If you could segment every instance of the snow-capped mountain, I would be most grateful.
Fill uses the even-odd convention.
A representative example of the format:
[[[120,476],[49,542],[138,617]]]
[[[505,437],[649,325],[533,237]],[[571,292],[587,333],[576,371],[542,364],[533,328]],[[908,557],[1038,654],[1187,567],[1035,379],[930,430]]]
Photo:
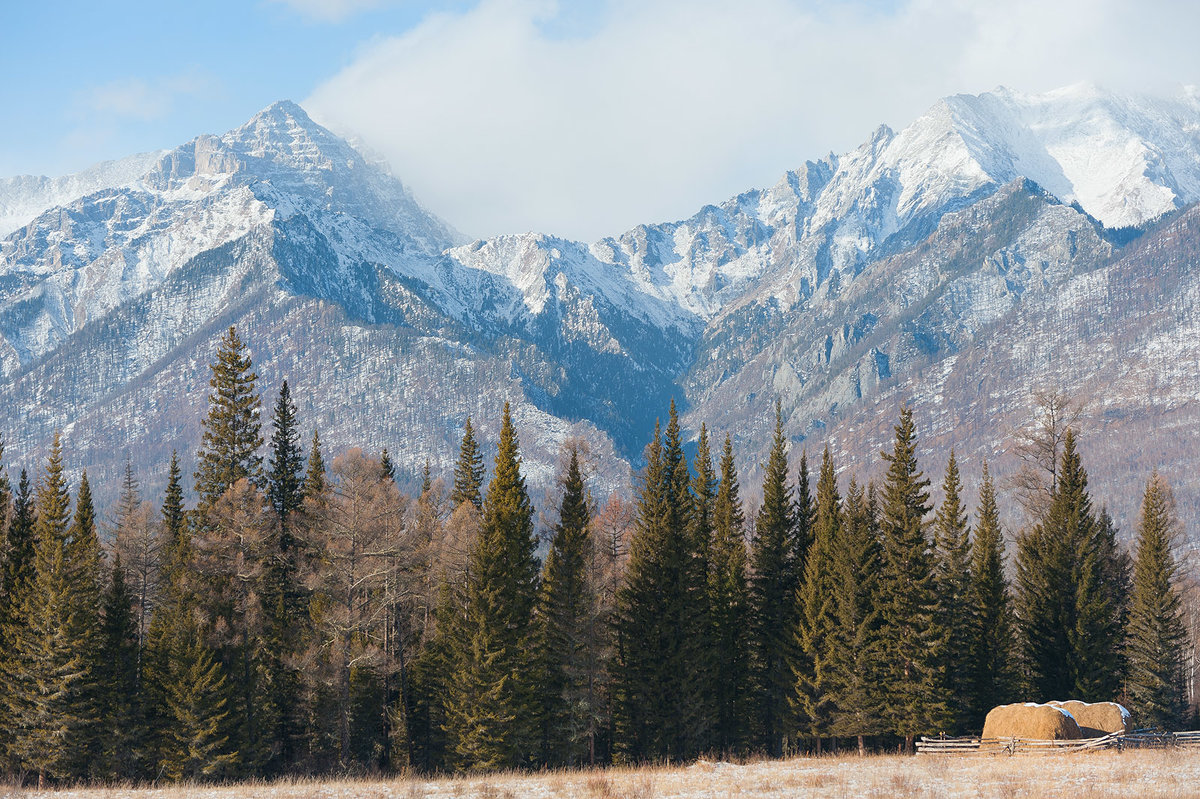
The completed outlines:
[[[1118,459],[1109,493],[1124,503],[1143,476],[1117,438],[1158,418],[1190,419],[1200,385],[1179,381],[1168,402],[1145,404],[1137,394],[1181,363],[1196,363],[1200,341],[1187,333],[1200,317],[1181,302],[1200,287],[1184,254],[1197,243],[1186,207],[1200,199],[1200,101],[1194,91],[1169,100],[1125,96],[1080,85],[1036,97],[1005,90],[946,98],[898,133],[882,126],[853,152],[806,163],[767,188],[751,190],[678,222],[650,224],[589,244],[534,233],[471,242],[421,207],[397,178],[287,102],[274,104],[237,129],[74,178],[0,181],[0,208],[13,230],[0,244],[0,362],[7,451],[32,462],[55,429],[64,428],[76,462],[103,477],[116,471],[128,447],[153,484],[171,449],[193,452],[215,339],[231,323],[246,333],[267,395],[288,378],[307,418],[334,450],[352,443],[389,448],[404,471],[450,467],[467,413],[488,433],[503,400],[514,403],[532,484],[550,486],[558,445],[572,435],[590,440],[603,487],[625,484],[657,417],[675,396],[693,430],[703,421],[734,434],[750,484],[768,442],[772,404],[782,398],[790,434],[810,448],[829,440],[848,468],[868,470],[900,402],[911,402],[925,425],[934,465],[949,446],[1004,462],[1005,437],[1028,416],[1030,389],[1053,385],[1094,397],[1108,437],[1086,443],[1097,460]],[[1110,287],[1138,285],[1147,280],[1172,297],[1172,314],[1145,321],[1146,303]],[[1191,448],[1161,465],[1186,497],[1200,495],[1200,485],[1174,467],[1194,459]],[[1126,342],[1154,365],[1118,379],[1124,352],[1113,342]],[[1102,398],[1092,373],[1104,373],[1123,392]],[[1076,308],[1111,325],[1065,325]],[[1148,252],[1168,254],[1170,286]],[[983,363],[1004,388],[972,380]]]

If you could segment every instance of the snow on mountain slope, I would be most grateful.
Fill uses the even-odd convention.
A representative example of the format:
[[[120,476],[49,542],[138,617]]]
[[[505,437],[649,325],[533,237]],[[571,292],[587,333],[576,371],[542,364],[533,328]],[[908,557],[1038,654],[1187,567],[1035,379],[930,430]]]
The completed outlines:
[[[6,373],[52,349],[70,333],[158,284],[169,274],[199,254],[235,240],[264,225],[302,215],[310,219],[339,255],[336,273],[325,276],[328,283],[343,281],[363,261],[385,263],[396,269],[424,269],[447,246],[463,241],[463,236],[421,208],[400,181],[368,164],[353,148],[313,122],[297,105],[281,101],[264,110],[243,126],[220,137],[202,136],[158,157],[152,167],[131,184],[104,188],[50,209],[0,243],[0,301],[11,308],[0,323],[0,360]],[[85,179],[69,185],[90,186]]]
[[[81,172],[57,178],[24,175],[0,179],[0,239],[33,220],[41,212],[53,207],[66,205],[79,198],[106,189],[136,184],[139,178],[155,165],[164,152],[160,151],[134,155],[118,160],[99,163]]]
[[[59,426],[114,470],[119,467],[116,441],[139,441],[155,469],[171,448],[193,449],[211,344],[225,324],[244,325],[263,375],[313,388],[308,413],[334,447],[358,440],[390,447],[401,469],[415,474],[427,456],[446,464],[459,431],[447,417],[490,413],[507,399],[525,421],[530,471],[550,481],[555,448],[569,435],[584,435],[600,454],[607,480],[620,482],[671,397],[681,401],[687,424],[726,424],[735,434],[748,485],[770,439],[770,405],[783,397],[791,436],[816,442],[833,429],[848,442],[868,411],[890,417],[898,388],[971,362],[1022,309],[1069,293],[1121,254],[1097,223],[1159,227],[1161,215],[1200,197],[1200,113],[1194,94],[1166,101],[1123,97],[1084,86],[1028,97],[1007,91],[947,98],[898,133],[883,126],[853,152],[806,163],[768,188],[751,190],[676,222],[647,224],[588,245],[534,232],[469,242],[418,204],[398,179],[288,103],[277,103],[223,136],[202,136],[161,156],[134,180],[100,187],[41,213],[0,242],[0,406],[21,410],[0,420],[5,429],[28,429],[13,447],[33,454]],[[959,401],[940,390],[925,399],[937,414],[935,435],[947,437]],[[1104,339],[1091,335],[1061,356],[1082,370]],[[1049,373],[1016,365],[1008,379],[1020,388]],[[143,434],[165,412],[171,428],[151,445]],[[1052,335],[1037,327],[1038,339],[1019,346],[1052,348]],[[1167,328],[1147,358],[1175,340]],[[1185,308],[1179,330],[1195,322]]]

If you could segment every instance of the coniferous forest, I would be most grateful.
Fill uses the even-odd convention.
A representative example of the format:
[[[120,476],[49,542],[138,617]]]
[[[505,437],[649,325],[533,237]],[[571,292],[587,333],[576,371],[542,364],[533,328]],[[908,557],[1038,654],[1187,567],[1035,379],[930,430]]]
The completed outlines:
[[[398,489],[390,455],[351,448],[327,460],[319,433],[299,418],[286,381],[266,409],[247,348],[232,327],[218,345],[199,451],[174,457],[163,497],[144,497],[132,468],[127,468],[112,524],[101,527],[86,474],[72,487],[63,473],[72,456],[57,440],[34,474],[0,475],[3,542],[0,578],[0,747],[7,778],[22,782],[223,780],[308,773],[517,769],[843,749],[910,749],[919,735],[978,733],[991,706],[1016,700],[1120,700],[1132,709],[1138,726],[1177,729],[1185,723],[1184,626],[1172,543],[1179,533],[1169,486],[1156,474],[1148,476],[1133,553],[1125,552],[1104,505],[1091,495],[1073,429],[1059,404],[1027,441],[1030,466],[1010,492],[1033,521],[1011,536],[1000,526],[1004,489],[982,464],[978,507],[967,507],[959,462],[951,452],[936,506],[917,458],[918,430],[911,411],[901,409],[878,483],[842,477],[829,453],[790,452],[777,405],[774,443],[755,491],[739,484],[731,435],[701,427],[690,464],[673,404],[649,443],[634,497],[593,498],[581,445],[567,447],[544,542],[521,470],[520,445],[506,405],[491,465],[468,418],[453,476],[425,474],[414,497]]]

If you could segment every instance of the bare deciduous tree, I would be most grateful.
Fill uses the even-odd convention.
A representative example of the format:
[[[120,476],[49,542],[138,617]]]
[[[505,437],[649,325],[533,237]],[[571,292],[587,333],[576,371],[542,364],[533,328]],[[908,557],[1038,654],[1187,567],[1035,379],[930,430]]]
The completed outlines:
[[[1033,392],[1034,417],[1031,423],[1013,434],[1014,450],[1024,462],[1009,482],[1029,520],[1033,522],[1044,516],[1057,484],[1057,469],[1063,441],[1069,428],[1079,437],[1085,417],[1086,404],[1061,390],[1044,389]]]

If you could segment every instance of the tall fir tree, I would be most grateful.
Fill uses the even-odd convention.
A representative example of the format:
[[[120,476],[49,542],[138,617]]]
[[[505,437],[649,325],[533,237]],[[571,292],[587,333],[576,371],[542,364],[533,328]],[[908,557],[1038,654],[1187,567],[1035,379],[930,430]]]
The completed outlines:
[[[102,760],[104,730],[98,722],[99,707],[102,701],[101,690],[97,678],[104,666],[100,661],[102,642],[101,598],[103,591],[101,564],[102,556],[95,519],[95,513],[89,481],[84,470],[76,497],[73,521],[69,528],[65,552],[71,574],[71,594],[76,605],[70,635],[86,666],[88,676],[80,685],[76,702],[77,712],[80,722],[74,741],[76,773],[91,776],[100,776],[94,769]]]
[[[275,516],[263,582],[262,606],[264,615],[262,653],[263,698],[268,717],[276,720],[268,734],[268,771],[276,772],[290,765],[298,755],[296,749],[301,733],[300,675],[293,664],[294,657],[300,649],[305,626],[309,616],[307,598],[298,576],[299,562],[302,556],[295,528],[304,497],[304,455],[300,447],[295,408],[286,379],[282,384],[273,412],[266,495]]]
[[[749,632],[747,628],[749,605],[744,517],[731,439],[726,435],[720,462],[720,479],[713,507],[713,540],[711,549],[708,588],[713,644],[714,725],[712,744],[719,752],[738,753],[744,752],[748,741],[750,687]]]
[[[164,685],[165,716],[171,721],[165,729],[159,772],[170,779],[200,781],[227,778],[235,772],[238,756],[230,739],[229,694],[225,675],[213,653],[201,640],[202,632],[194,627],[187,629],[186,619],[179,635],[172,637],[169,658],[175,678]]]
[[[973,662],[972,635],[975,608],[970,593],[970,540],[968,516],[961,497],[962,485],[955,452],[951,450],[942,487],[943,498],[933,521],[933,535],[935,574],[934,584],[938,602],[935,621],[942,689],[946,700],[948,729],[956,734],[964,731],[971,715],[970,699],[971,691],[970,671]]]
[[[1122,631],[1122,597],[1111,590],[1114,572],[1119,571],[1115,533],[1094,515],[1086,473],[1082,466],[1073,431],[1068,429],[1064,437],[1058,475],[1045,519],[1020,536],[1017,555],[1017,615],[1023,653],[1027,695],[1044,699],[1067,695],[1087,701],[1108,701],[1116,698],[1121,686]]]
[[[797,525],[792,493],[788,480],[787,440],[784,434],[781,404],[776,402],[773,444],[764,471],[762,498],[752,541],[750,591],[753,668],[756,714],[756,745],[772,756],[783,754],[783,740],[788,730],[788,699],[793,683],[788,656],[795,616],[794,607],[802,554],[795,551]]]
[[[588,499],[577,448],[572,448],[565,478],[558,522],[544,568],[538,605],[538,645],[543,659],[540,675],[543,762],[552,766],[573,766],[591,761],[597,732],[595,671],[593,661],[597,651],[594,586],[589,581],[588,562],[592,548]]]
[[[109,779],[132,780],[140,776],[139,756],[142,746],[141,694],[138,677],[138,634],[133,613],[134,600],[128,587],[119,553],[114,560],[108,585],[103,597],[103,613],[97,673],[98,697],[97,722],[102,734],[97,773]]]
[[[836,623],[832,634],[830,691],[832,695],[833,712],[832,731],[835,736],[852,736],[857,739],[859,754],[865,754],[865,738],[882,733],[882,662],[879,649],[881,620],[878,579],[882,558],[874,509],[862,487],[853,478],[849,484],[837,536],[833,540],[830,568],[832,575]]]
[[[273,412],[267,479],[267,498],[278,517],[284,520],[301,508],[303,497],[303,475],[305,460],[300,444],[296,418],[296,407],[292,400],[288,382],[284,380],[282,384]]]
[[[306,498],[310,497],[319,498],[324,494],[327,487],[326,469],[318,430],[314,429],[305,470],[305,475],[303,483],[303,493]]]
[[[834,551],[841,534],[841,503],[832,456],[827,445],[824,450],[817,486],[816,513],[812,539],[804,564],[803,575],[797,598],[798,608],[794,647],[790,660],[795,684],[792,702],[799,729],[814,742],[819,753],[822,739],[830,734],[835,712],[833,687],[836,655],[833,638],[836,625]]]
[[[625,583],[618,596],[619,614],[616,725],[623,759],[632,762],[665,758],[679,759],[693,756],[709,735],[709,720],[702,715],[705,704],[698,695],[701,688],[695,672],[703,642],[701,596],[706,587],[699,572],[690,519],[692,504],[689,489],[689,471],[683,454],[677,412],[672,401],[665,436],[657,428],[650,446],[639,499],[637,527],[630,546],[630,557]]]
[[[32,490],[26,471],[22,469],[16,493],[12,500],[11,512],[4,527],[3,556],[0,573],[0,669],[12,651],[14,637],[25,622],[22,613],[22,605],[33,579],[36,555]],[[3,722],[3,706],[0,702],[0,746],[4,745],[6,726]],[[0,487],[8,487],[6,477]]]
[[[945,731],[947,713],[939,679],[935,617],[937,603],[932,555],[923,520],[930,510],[928,489],[929,481],[918,468],[916,453],[917,439],[911,409],[901,409],[892,451],[882,453],[888,468],[883,489],[880,524],[883,557],[880,576],[882,623],[880,631],[880,651],[885,665],[887,693],[884,717],[892,733],[902,737],[909,752],[917,734]]]
[[[987,713],[992,707],[1014,701],[1017,675],[1014,665],[1015,630],[1010,591],[1005,571],[1004,541],[994,483],[985,461],[983,471],[974,537],[971,547],[970,582],[970,604],[975,610],[970,640],[970,698],[967,725],[969,730],[981,729]]]
[[[715,506],[719,483],[713,463],[707,425],[702,422],[697,441],[690,484],[691,504],[689,520],[692,542],[692,560],[689,577],[690,590],[694,598],[697,630],[695,661],[692,665],[697,705],[693,709],[694,716],[701,721],[705,733],[695,743],[702,750],[710,749],[714,743],[716,678],[715,667],[717,656],[709,589],[712,572],[712,554],[715,520]]]
[[[538,565],[534,554],[533,513],[523,477],[516,433],[507,402],[504,407],[494,472],[484,504],[482,532],[471,553],[471,566],[461,650],[451,682],[450,725],[454,732],[456,755],[464,766],[474,769],[510,768],[530,764],[536,747],[536,692],[531,680],[530,626],[538,588]]]
[[[1177,729],[1183,720],[1186,701],[1183,650],[1187,637],[1176,580],[1177,566],[1173,552],[1179,529],[1172,493],[1168,484],[1156,471],[1147,484],[1144,494],[1139,525],[1129,623],[1129,698],[1138,726],[1169,730]]]
[[[395,480],[395,466],[386,447],[382,449],[380,461],[382,472],[389,480]]]
[[[59,779],[74,776],[77,765],[76,735],[85,719],[80,716],[82,689],[89,683],[88,653],[80,651],[77,638],[79,604],[74,594],[76,572],[69,555],[70,498],[64,475],[60,436],[56,433],[36,495],[36,521],[34,527],[36,550],[33,579],[21,609],[26,622],[14,636],[6,680],[9,686],[6,716],[10,724],[9,760],[19,770],[37,774],[39,786],[48,778]]]
[[[232,325],[220,342],[216,360],[210,366],[213,375],[210,380],[209,409],[203,423],[203,431],[195,476],[195,488],[201,510],[208,508],[237,481],[244,478],[259,482],[262,477],[262,459],[258,452],[263,443],[260,415],[261,403],[256,387],[257,375],[253,370],[249,352]]]
[[[460,453],[454,469],[454,482],[450,498],[451,507],[456,508],[464,502],[471,502],[478,509],[483,510],[483,496],[482,492],[485,471],[483,457],[472,426],[471,418],[468,416],[464,424],[464,431],[460,446]]]

